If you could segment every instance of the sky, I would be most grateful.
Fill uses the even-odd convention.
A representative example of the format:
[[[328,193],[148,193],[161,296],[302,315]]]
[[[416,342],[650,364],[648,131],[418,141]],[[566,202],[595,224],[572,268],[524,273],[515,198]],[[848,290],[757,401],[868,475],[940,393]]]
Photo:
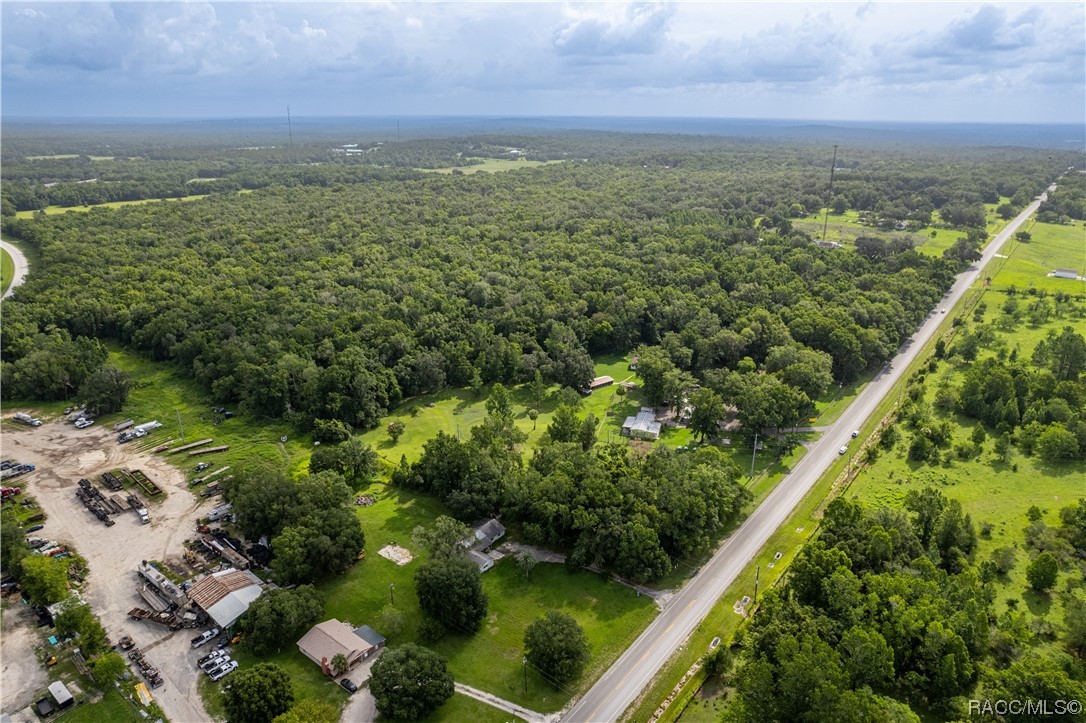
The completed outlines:
[[[281,116],[289,104],[293,116],[638,116],[1012,123],[1086,123],[1086,3],[837,2],[833,3],[737,2],[594,3],[536,2],[264,2],[25,3],[6,0],[0,6],[3,116],[9,117],[159,117],[224,118]]]

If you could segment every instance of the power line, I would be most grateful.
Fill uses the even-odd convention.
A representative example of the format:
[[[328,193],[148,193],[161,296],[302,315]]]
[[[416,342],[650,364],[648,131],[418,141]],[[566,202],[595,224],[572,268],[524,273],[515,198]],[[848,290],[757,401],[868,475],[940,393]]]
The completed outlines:
[[[828,224],[829,205],[832,200],[832,193],[833,181],[836,163],[836,157],[838,145],[834,145],[833,159],[831,163],[831,171],[827,195],[823,234],[822,240],[825,241],[827,232]]]

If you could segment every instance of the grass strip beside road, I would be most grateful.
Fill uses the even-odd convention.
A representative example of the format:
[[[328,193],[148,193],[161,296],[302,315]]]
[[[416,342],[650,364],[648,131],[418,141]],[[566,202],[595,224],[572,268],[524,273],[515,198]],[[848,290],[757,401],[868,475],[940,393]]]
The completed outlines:
[[[0,249],[0,294],[6,293],[12,282],[14,277],[15,268],[14,261],[9,253],[5,249]]]

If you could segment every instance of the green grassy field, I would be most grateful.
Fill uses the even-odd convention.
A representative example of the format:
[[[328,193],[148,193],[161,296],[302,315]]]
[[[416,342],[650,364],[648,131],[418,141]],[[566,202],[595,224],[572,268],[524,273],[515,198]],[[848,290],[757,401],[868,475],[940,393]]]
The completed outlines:
[[[209,194],[199,194],[176,198],[150,199],[110,202],[99,204],[69,207],[57,206],[49,206],[44,209],[45,215],[50,215],[71,212],[87,212],[95,208],[114,208],[160,202],[185,201],[192,201],[206,198]],[[16,218],[33,218],[39,211],[17,211]]]
[[[1025,457],[1016,449],[1006,465],[994,458],[992,451],[993,442],[990,436],[980,457],[935,466],[908,461],[906,454],[907,441],[901,439],[893,450],[880,456],[850,487],[848,494],[870,505],[901,506],[907,492],[929,486],[939,488],[947,497],[958,500],[978,527],[986,523],[993,527],[989,536],[980,535],[975,559],[978,564],[989,558],[994,549],[1010,546],[1017,550],[1017,561],[1013,570],[997,584],[993,612],[1000,615],[1012,598],[1022,604],[1018,608],[1059,628],[1064,614],[1061,595],[1038,594],[1028,588],[1025,572],[1030,559],[1023,530],[1030,524],[1025,512],[1035,505],[1043,511],[1045,524],[1059,526],[1058,511],[1086,495],[1086,464],[1076,460],[1060,464],[1047,464],[1035,457]],[[1028,358],[1033,348],[1049,329],[1059,329],[1070,320],[1060,319],[1024,335],[1017,329],[1001,334],[1021,347],[1020,355]],[[944,362],[936,375],[928,375],[926,400],[931,403],[939,377],[960,382],[961,372]],[[967,442],[977,422],[957,415],[951,415],[954,442]],[[990,324],[999,313],[998,299],[1004,295],[990,292],[986,296],[989,308],[985,316]],[[1066,574],[1062,573],[1054,589],[1062,591]],[[1034,643],[1039,648],[1057,647],[1053,642]],[[991,354],[982,352],[979,359]]]
[[[859,224],[859,212],[851,210],[841,214],[830,213],[827,224],[824,208],[804,219],[792,219],[793,227],[809,234],[816,239],[821,239],[824,225],[826,229],[826,240],[839,243],[847,247],[853,246],[856,238],[862,236],[872,236],[885,239],[898,238],[909,238],[919,252],[929,256],[940,257],[945,250],[951,247],[958,238],[964,235],[963,231],[957,229],[935,228],[926,228],[915,231],[897,231],[881,229]],[[996,211],[998,204],[984,204],[986,213],[987,229],[990,237],[1002,230],[1008,222],[1002,219]],[[938,213],[933,215],[933,221],[938,221]],[[1010,200],[1003,197],[1000,203]]]
[[[0,294],[5,293],[13,280],[14,274],[14,261],[8,252],[4,249],[0,249]]]
[[[458,170],[465,174],[472,174],[482,172],[490,173],[534,167],[563,162],[561,161],[535,161],[523,159],[512,160],[514,159],[481,158],[482,163],[468,166],[433,169],[415,169],[430,173],[451,174],[454,170]]]
[[[826,241],[839,243],[850,248],[859,236],[870,236],[887,239],[905,236],[911,238],[917,247],[925,243],[926,233],[886,230],[860,224],[858,211],[849,210],[842,214],[830,213],[827,221],[824,208],[803,219],[792,219],[792,228],[808,233],[813,239],[822,240],[824,225],[826,230]]]
[[[1086,282],[1077,280],[1051,277],[1046,275],[1056,268],[1071,268],[1081,276],[1086,276],[1086,226],[1081,221],[1070,225],[1035,223],[1029,224],[1024,227],[1032,236],[1031,242],[1022,243],[1013,238],[1003,247],[1002,253],[1007,259],[996,259],[999,263],[994,265],[992,288],[1003,289],[1013,286],[1023,291],[1031,287],[1051,292],[1062,291],[1075,295],[1086,295]]]
[[[483,576],[484,589],[489,596],[489,614],[481,631],[472,636],[452,635],[427,645],[446,657],[455,679],[535,710],[555,711],[569,700],[575,688],[556,690],[530,670],[525,694],[522,665],[524,631],[530,623],[549,609],[563,610],[582,623],[590,642],[593,656],[586,682],[608,666],[657,614],[651,599],[638,597],[634,591],[589,572],[568,572],[563,565],[538,564],[527,579],[511,560],[503,560]],[[380,627],[377,614],[393,601],[406,620],[403,631],[389,637],[389,646],[418,641],[418,630],[423,618],[414,590],[414,573],[427,556],[411,541],[411,531],[418,525],[428,525],[445,510],[436,499],[375,482],[363,491],[377,499],[374,505],[356,508],[366,539],[366,556],[344,575],[318,585],[326,601],[325,616]],[[298,698],[318,698],[339,706],[347,695],[292,645],[275,655],[258,659],[241,649],[235,657],[243,666],[266,660],[280,665],[291,675]],[[393,542],[412,551],[416,559],[401,567],[377,554],[378,550]],[[209,692],[213,710],[217,693]]]
[[[538,711],[558,710],[570,697],[569,691],[557,691],[529,670],[528,693],[524,693],[521,661],[524,629],[548,609],[564,610],[583,625],[593,650],[592,668],[606,667],[656,614],[655,606],[646,598],[638,598],[634,591],[589,572],[568,572],[562,565],[538,564],[527,579],[511,560],[503,560],[483,576],[484,588],[489,597],[489,614],[482,630],[474,636],[451,635],[431,646],[446,657],[456,679]],[[406,623],[403,632],[390,638],[389,645],[415,641],[423,618],[414,593],[414,572],[427,556],[410,539],[415,525],[429,525],[444,509],[437,500],[378,483],[365,490],[377,499],[373,506],[357,508],[366,538],[367,556],[345,575],[322,586],[327,601],[326,614],[360,624],[373,620],[394,595],[396,608],[404,614]],[[378,555],[376,551],[393,542],[414,552],[416,559],[402,567]]]
[[[111,723],[142,723],[145,719],[140,716],[136,705],[125,699],[118,688],[110,688],[104,694],[100,701],[76,706],[66,711],[60,719],[68,723],[100,723],[104,721]]]

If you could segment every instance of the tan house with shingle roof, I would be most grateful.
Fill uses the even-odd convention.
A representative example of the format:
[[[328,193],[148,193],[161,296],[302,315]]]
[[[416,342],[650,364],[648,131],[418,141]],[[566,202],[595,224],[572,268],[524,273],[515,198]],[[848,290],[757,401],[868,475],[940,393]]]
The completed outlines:
[[[326,675],[332,675],[331,661],[338,654],[344,655],[350,670],[384,646],[385,639],[365,625],[356,630],[349,624],[333,618],[313,626],[297,644],[301,653],[319,665]]]

